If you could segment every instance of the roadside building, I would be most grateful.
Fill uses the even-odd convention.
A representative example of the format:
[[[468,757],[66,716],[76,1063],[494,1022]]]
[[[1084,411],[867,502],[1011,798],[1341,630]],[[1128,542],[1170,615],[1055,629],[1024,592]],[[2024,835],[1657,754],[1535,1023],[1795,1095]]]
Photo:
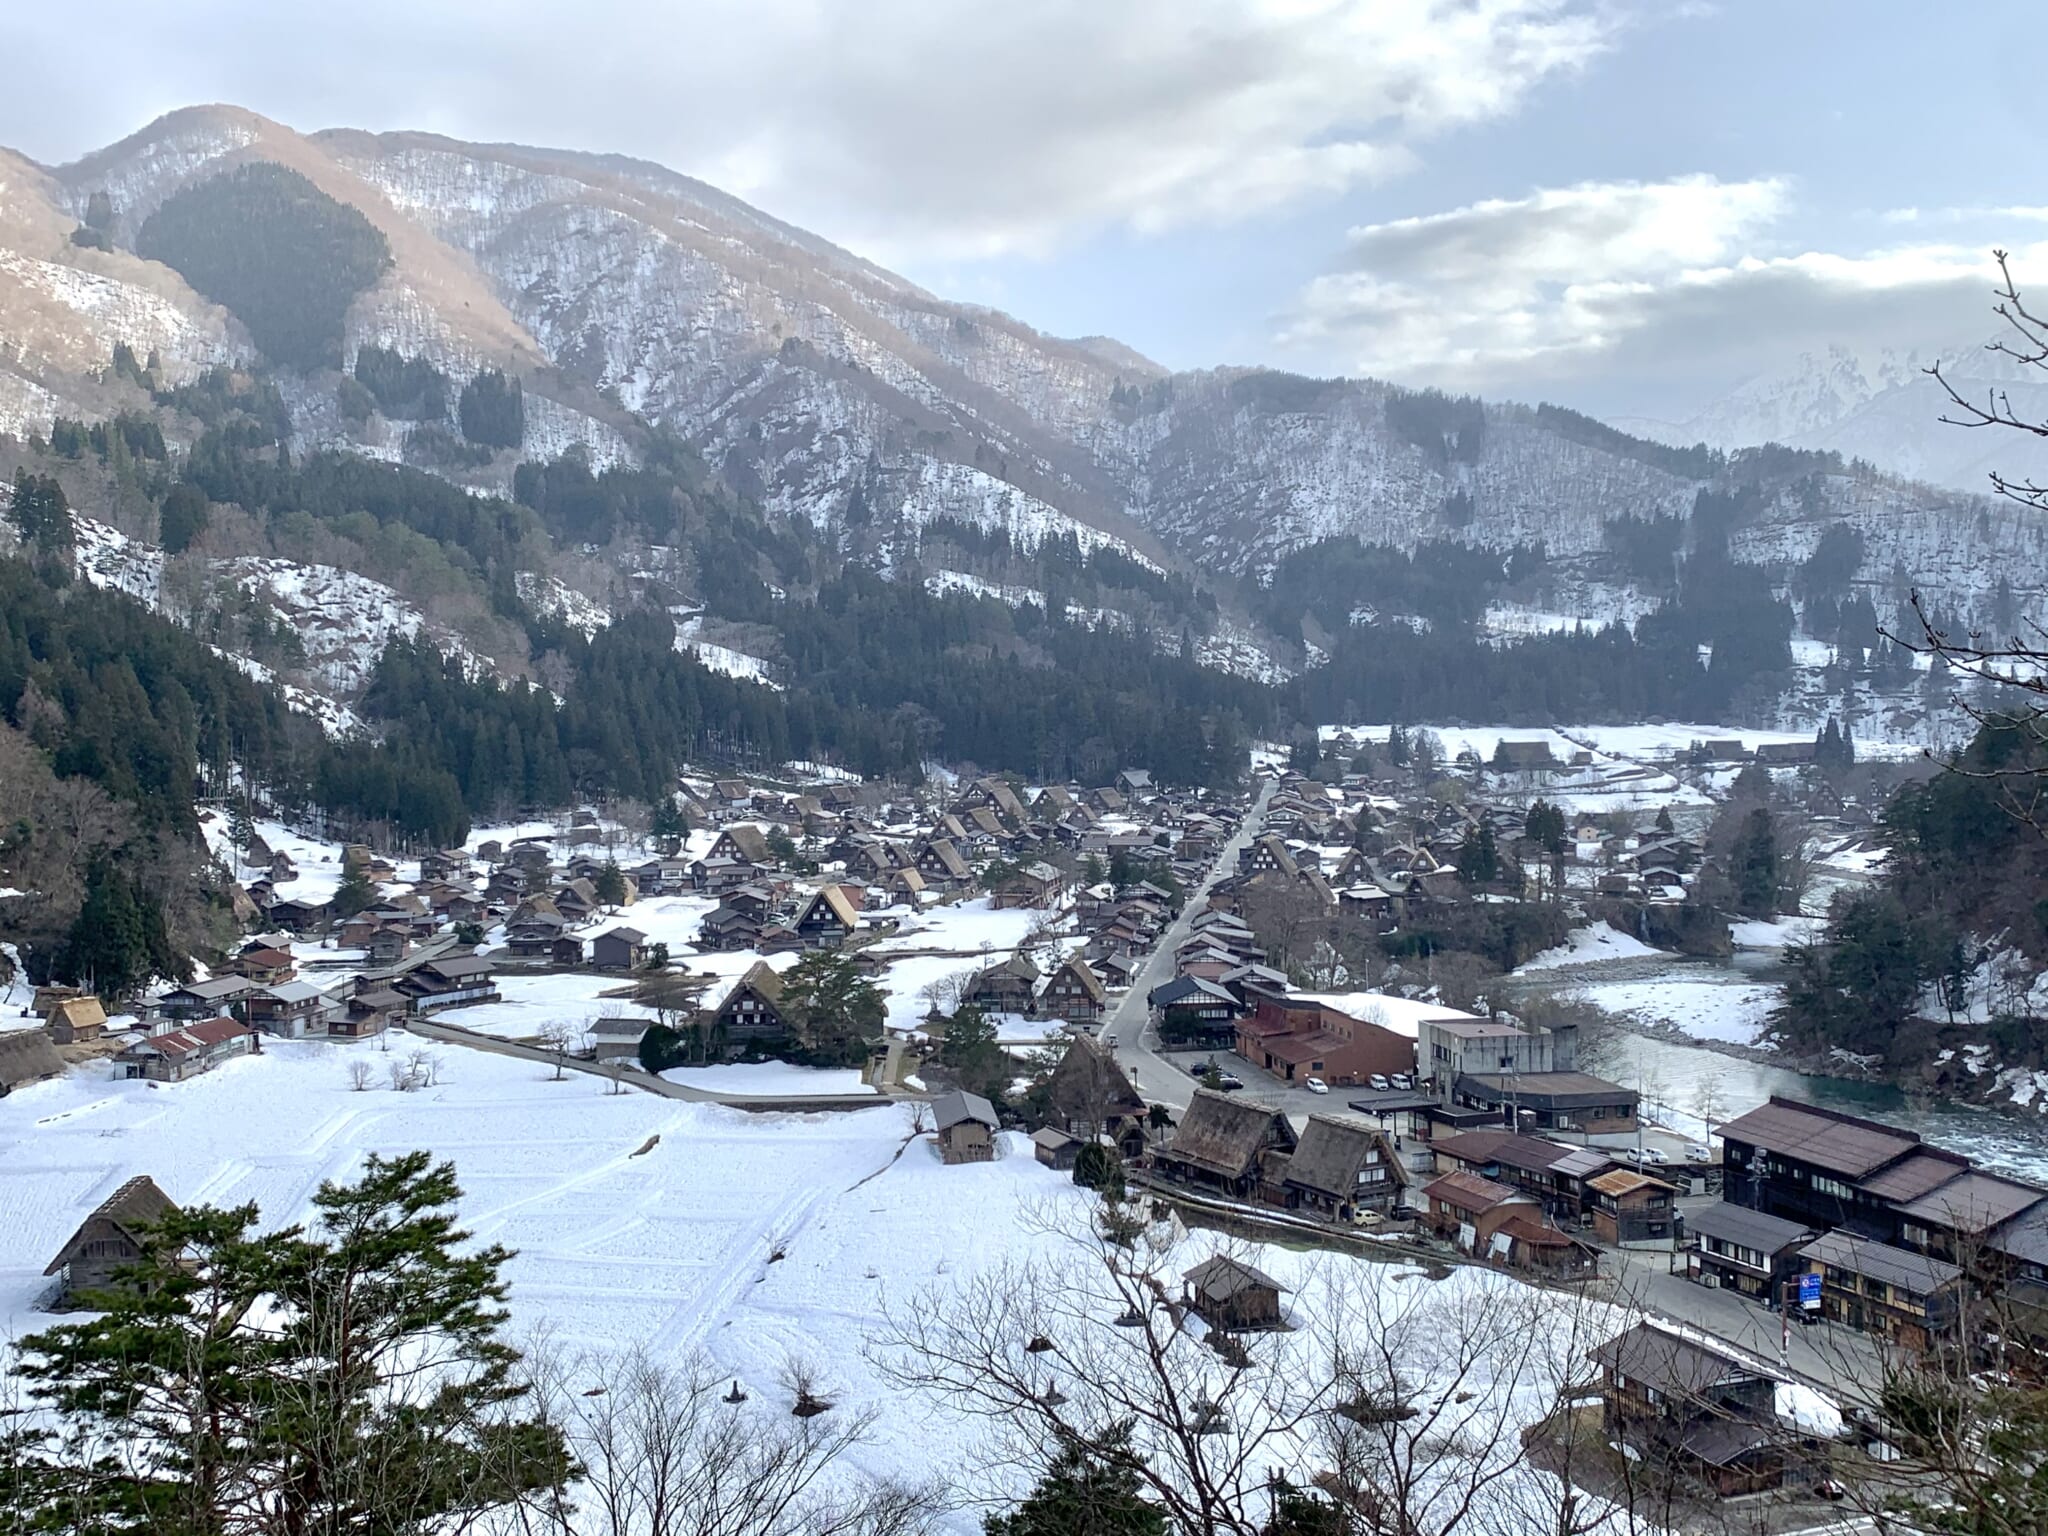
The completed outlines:
[[[1800,1251],[1817,1234],[1804,1224],[1722,1201],[1686,1216],[1686,1271],[1688,1278],[1710,1286],[1734,1290],[1759,1301],[1782,1302],[1807,1265]]]
[[[1953,1335],[1966,1282],[1962,1269],[1941,1259],[1860,1237],[1845,1230],[1824,1233],[1799,1250],[1810,1272],[1822,1277],[1821,1310],[1823,1317],[1917,1351]]]
[[[1644,1321],[1594,1349],[1590,1357],[1600,1369],[1604,1426],[1608,1435],[1655,1464],[1668,1467],[1726,1498],[1778,1488],[1786,1475],[1782,1435],[1776,1432],[1776,1394],[1781,1378],[1767,1368],[1705,1338],[1653,1321]]]
[[[980,1095],[957,1090],[934,1099],[932,1107],[937,1138],[943,1163],[949,1165],[992,1161],[995,1155],[995,1137],[1000,1129],[1000,1121],[989,1101]]]

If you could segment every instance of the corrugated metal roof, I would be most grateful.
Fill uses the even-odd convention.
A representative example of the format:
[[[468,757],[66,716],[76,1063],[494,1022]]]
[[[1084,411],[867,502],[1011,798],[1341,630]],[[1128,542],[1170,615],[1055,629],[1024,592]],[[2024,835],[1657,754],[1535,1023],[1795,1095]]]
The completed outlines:
[[[1917,1295],[1927,1295],[1961,1278],[1961,1269],[1927,1255],[1861,1238],[1840,1229],[1822,1235],[1802,1248],[1800,1254],[1838,1271],[1884,1282]]]
[[[1686,1225],[1689,1232],[1733,1243],[1766,1253],[1774,1253],[1794,1243],[1810,1239],[1815,1235],[1812,1229],[1800,1223],[1723,1201],[1686,1215]]]
[[[2044,1198],[2044,1191],[1980,1171],[1970,1171],[1920,1197],[1904,1207],[1901,1215],[1924,1224],[1945,1227],[1964,1234],[1980,1234],[2002,1224],[2035,1206]]]
[[[1746,1142],[1855,1179],[1862,1178],[1920,1145],[1917,1135],[1853,1117],[1840,1115],[1773,1097],[1769,1102],[1720,1127],[1723,1138]]]

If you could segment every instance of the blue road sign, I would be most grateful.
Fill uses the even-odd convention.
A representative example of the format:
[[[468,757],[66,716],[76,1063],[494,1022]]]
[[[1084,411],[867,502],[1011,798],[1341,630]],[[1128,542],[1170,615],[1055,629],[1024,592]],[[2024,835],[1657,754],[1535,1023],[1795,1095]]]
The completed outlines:
[[[1799,1301],[1802,1308],[1817,1309],[1821,1306],[1822,1290],[1822,1277],[1814,1272],[1799,1276]]]

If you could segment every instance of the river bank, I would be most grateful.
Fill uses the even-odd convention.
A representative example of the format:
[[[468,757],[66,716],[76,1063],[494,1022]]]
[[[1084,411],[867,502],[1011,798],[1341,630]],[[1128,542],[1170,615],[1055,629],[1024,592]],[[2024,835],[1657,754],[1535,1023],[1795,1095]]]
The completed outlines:
[[[1971,1157],[1988,1168],[2048,1183],[2048,1116],[2007,1102],[1972,1102],[1952,1083],[1937,1086],[1918,1072],[1894,1076],[1877,1063],[1848,1055],[1799,1059],[1712,1025],[1730,1009],[1711,1010],[1712,1018],[1691,1017],[1692,1029],[1648,1006],[1625,1011],[1601,1006],[1599,998],[1670,996],[1676,1003],[1664,1013],[1681,1013],[1720,1001],[1705,989],[1726,989],[1748,1003],[1758,991],[1774,991],[1784,968],[1775,951],[1743,950],[1727,961],[1643,955],[1514,973],[1501,979],[1503,1002],[1551,998],[1597,1012],[1607,1028],[1590,1032],[1581,1051],[1582,1068],[1637,1089],[1655,1113],[1693,1135],[1704,1135],[1708,1121],[1726,1121],[1775,1095],[1880,1120]],[[1985,1071],[1967,1080],[1991,1090],[1996,1075]]]

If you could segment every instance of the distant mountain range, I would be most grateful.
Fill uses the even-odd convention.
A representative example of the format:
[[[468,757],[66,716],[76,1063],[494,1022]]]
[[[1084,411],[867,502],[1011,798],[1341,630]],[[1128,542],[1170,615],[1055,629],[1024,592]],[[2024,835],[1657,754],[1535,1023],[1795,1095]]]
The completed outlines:
[[[1257,577],[1291,550],[1337,535],[1402,546],[1442,538],[1502,548],[1539,542],[1569,579],[1557,605],[1595,621],[1617,610],[1601,593],[1609,523],[1619,515],[1684,515],[1727,468],[1661,445],[1702,440],[1727,449],[1771,439],[1838,451],[1884,470],[1766,477],[1763,508],[1737,534],[1737,556],[1797,563],[1834,521],[1865,533],[1864,580],[1887,587],[1902,575],[1964,606],[2002,573],[2048,569],[2043,520],[1913,481],[1967,484],[2012,446],[1932,423],[1936,406],[1913,358],[1820,357],[1780,381],[1750,385],[1693,424],[1628,423],[1632,436],[1568,412],[1414,396],[1378,380],[1319,380],[1243,368],[1171,373],[1110,338],[1059,339],[990,309],[953,303],[690,177],[630,158],[347,130],[302,134],[239,108],[183,109],[76,163],[49,169],[0,150],[0,434],[45,430],[57,414],[97,419],[122,409],[134,392],[105,371],[116,342],[156,354],[172,380],[259,356],[245,326],[168,267],[135,254],[143,223],[174,194],[251,162],[282,163],[366,217],[389,241],[391,267],[347,309],[342,362],[370,344],[429,359],[458,382],[491,365],[523,380],[527,408],[520,454],[447,474],[483,489],[508,490],[514,457],[549,458],[579,445],[597,465],[634,459],[658,429],[684,437],[738,491],[844,538],[846,549],[887,569],[936,518],[975,523],[1027,546],[1050,534],[1114,546],[1156,567]],[[296,444],[402,458],[421,428],[403,420],[344,421],[331,370],[285,380]],[[74,236],[103,192],[102,231],[83,245]],[[1302,636],[1271,637],[1299,659]]]
[[[1927,351],[1883,349],[1861,352],[1838,346],[1803,354],[1782,368],[1749,380],[1683,423],[1628,416],[1609,417],[1613,425],[1636,435],[1672,444],[1701,443],[1727,450],[1766,441],[1837,452],[1906,478],[1971,492],[1987,492],[1989,471],[1998,470],[2009,478],[2048,475],[2048,443],[2010,431],[1968,429],[1941,420],[1959,413],[1928,369],[1934,364],[1969,400],[1986,401],[2001,393],[2026,417],[2048,420],[2048,375],[1977,343]]]

